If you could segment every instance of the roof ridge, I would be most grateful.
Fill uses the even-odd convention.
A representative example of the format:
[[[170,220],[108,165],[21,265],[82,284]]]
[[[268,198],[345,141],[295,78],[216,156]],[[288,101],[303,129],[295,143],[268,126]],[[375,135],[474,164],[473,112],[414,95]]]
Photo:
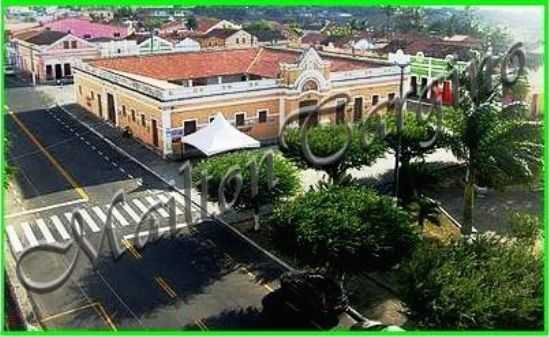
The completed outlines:
[[[260,48],[259,52],[256,55],[250,64],[245,71],[245,73],[249,73],[249,72],[252,67],[256,62],[264,50],[264,48]]]

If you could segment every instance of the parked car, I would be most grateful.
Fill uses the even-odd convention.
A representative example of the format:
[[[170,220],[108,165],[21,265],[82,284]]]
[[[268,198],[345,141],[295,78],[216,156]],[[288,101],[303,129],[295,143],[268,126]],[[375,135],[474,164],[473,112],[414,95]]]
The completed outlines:
[[[335,281],[323,275],[313,272],[301,271],[299,272],[288,272],[282,275],[280,279],[282,296],[284,300],[290,303],[300,310],[304,312],[312,313],[313,316],[338,315],[346,310],[349,304],[348,299],[343,290]]]

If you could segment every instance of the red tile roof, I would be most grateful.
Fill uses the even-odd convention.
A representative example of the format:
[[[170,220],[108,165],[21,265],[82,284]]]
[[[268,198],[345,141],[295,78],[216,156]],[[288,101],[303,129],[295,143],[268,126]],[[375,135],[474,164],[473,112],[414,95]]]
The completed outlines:
[[[204,17],[196,17],[197,22],[197,26],[195,30],[195,31],[204,33],[219,22],[221,21],[219,19]]]
[[[243,74],[256,75],[267,78],[274,78],[278,77],[280,63],[297,63],[302,52],[289,50],[279,50],[264,48],[250,48],[248,49],[240,49],[161,54],[142,56],[133,56],[94,60],[88,62],[94,65],[109,70],[121,71],[162,80],[174,80],[191,79],[215,76]],[[334,57],[322,56],[323,59],[331,62],[331,71],[344,71],[356,69],[377,67],[382,65],[371,62]]]
[[[90,20],[81,18],[65,18],[47,23],[44,23],[43,27],[57,31],[66,32],[70,31],[74,35],[83,38],[89,36],[89,38],[104,37],[112,37],[123,38],[128,35],[128,27],[91,22]],[[116,33],[119,36],[115,36]]]

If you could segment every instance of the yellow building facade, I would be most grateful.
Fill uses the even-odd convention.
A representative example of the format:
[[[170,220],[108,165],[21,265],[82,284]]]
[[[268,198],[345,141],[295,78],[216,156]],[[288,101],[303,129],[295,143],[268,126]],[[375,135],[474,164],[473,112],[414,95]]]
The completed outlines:
[[[305,51],[262,48],[252,48],[240,50],[210,51],[129,57],[83,62],[74,67],[74,85],[77,102],[95,116],[108,121],[119,128],[128,129],[134,137],[165,157],[177,157],[182,150],[181,138],[207,125],[219,112],[239,130],[265,143],[276,141],[280,131],[288,117],[311,105],[318,104],[336,95],[347,95],[350,101],[333,100],[326,106],[335,108],[335,115],[320,117],[321,122],[333,122],[338,119],[350,121],[364,119],[371,107],[398,94],[400,79],[400,69],[387,64],[367,60],[323,55],[312,49]]]

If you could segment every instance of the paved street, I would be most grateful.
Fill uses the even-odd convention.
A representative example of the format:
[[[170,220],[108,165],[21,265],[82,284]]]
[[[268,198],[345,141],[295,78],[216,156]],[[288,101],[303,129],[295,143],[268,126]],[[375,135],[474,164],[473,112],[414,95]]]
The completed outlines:
[[[70,219],[72,210],[79,209],[84,219],[86,236],[94,246],[98,247],[109,203],[117,191],[124,190],[128,202],[113,211],[116,234],[126,251],[117,261],[113,259],[108,245],[104,243],[95,271],[82,253],[68,282],[55,291],[43,294],[28,292],[42,327],[47,329],[78,328],[122,329],[127,328],[199,329],[239,328],[312,329],[332,327],[336,322],[314,322],[289,309],[286,317],[269,318],[262,314],[261,300],[277,286],[277,278],[285,270],[271,259],[218,223],[206,222],[190,226],[183,221],[183,198],[154,176],[115,150],[59,108],[46,109],[43,96],[32,88],[19,87],[8,89],[6,126],[10,143],[8,161],[16,170],[7,194],[5,230],[8,245],[12,254],[17,258],[25,248],[43,243],[66,242],[70,239]],[[136,225],[141,215],[154,203],[167,200],[176,196],[178,235],[146,245],[142,250],[135,247]],[[50,280],[62,273],[69,264],[78,248],[74,245],[65,255],[38,251],[26,257],[23,263],[24,270],[36,280]],[[166,231],[168,213],[161,209],[155,216],[161,229]],[[12,97],[21,97],[23,89],[29,94],[26,104],[12,104]],[[145,229],[136,234],[139,238],[144,236]],[[198,209],[193,209],[193,216],[198,216]]]

